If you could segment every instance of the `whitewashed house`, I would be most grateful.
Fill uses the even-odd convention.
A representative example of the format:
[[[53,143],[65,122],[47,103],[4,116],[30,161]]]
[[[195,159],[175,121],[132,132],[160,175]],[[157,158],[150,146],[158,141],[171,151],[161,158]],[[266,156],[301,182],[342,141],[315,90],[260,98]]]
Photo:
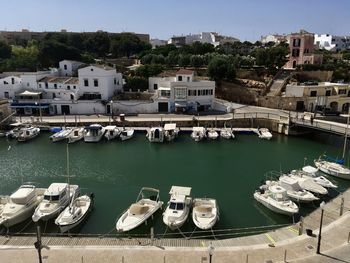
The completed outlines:
[[[77,74],[78,68],[85,64],[84,63],[77,61],[68,60],[64,60],[59,62],[59,70],[60,76],[65,76],[65,77],[69,76],[73,76]]]
[[[19,91],[21,88],[21,78],[18,76],[11,75],[0,79],[0,98],[5,99],[13,99],[14,97],[15,92]]]
[[[215,81],[199,80],[196,79],[192,70],[181,69],[172,77],[153,77],[149,78],[149,91],[157,93],[156,99],[158,106],[158,112],[174,112],[197,111],[206,111],[212,109],[213,104],[213,100],[215,97]]]
[[[314,43],[317,47],[321,49],[325,49],[329,51],[339,51],[343,50],[350,49],[350,36],[338,36],[327,34],[315,34],[314,37]]]

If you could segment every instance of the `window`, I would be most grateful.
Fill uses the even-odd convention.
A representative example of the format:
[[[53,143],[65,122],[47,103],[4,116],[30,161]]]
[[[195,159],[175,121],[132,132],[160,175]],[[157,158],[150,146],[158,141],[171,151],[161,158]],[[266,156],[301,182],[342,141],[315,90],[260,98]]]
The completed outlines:
[[[346,94],[346,89],[340,89],[338,93],[339,94]]]
[[[190,82],[190,77],[187,77],[187,82]]]
[[[310,97],[316,97],[317,95],[317,91],[311,91],[310,93]]]
[[[175,99],[186,99],[186,95],[187,93],[186,89],[180,88],[175,88]]]
[[[89,82],[88,79],[84,79],[84,86],[87,87],[89,86]]]
[[[56,90],[57,88],[57,84],[55,82],[54,87]]]
[[[39,88],[43,88],[42,87],[41,83],[38,84]]]
[[[15,82],[14,78],[11,78],[11,83],[14,84]]]
[[[73,89],[76,89],[76,86],[74,84]]]
[[[8,99],[9,97],[9,92],[4,92],[4,97]]]
[[[64,70],[67,70],[67,65],[65,63],[64,68]]]
[[[188,96],[194,96],[198,95],[196,94],[197,92],[196,91],[198,90],[188,90]]]
[[[117,83],[116,78],[114,78],[114,85],[118,84]]]
[[[295,57],[299,57],[300,53],[300,50],[298,49],[293,49],[292,52],[292,56]]]
[[[213,89],[208,90],[210,91],[209,94],[209,95],[213,95]]]
[[[295,38],[297,39],[293,39],[293,47],[300,47],[301,41],[301,39],[299,38]]]
[[[94,71],[94,69],[92,68],[89,70]]]
[[[158,88],[158,84],[154,84],[153,86],[154,90],[157,90]]]
[[[45,86],[45,88],[48,89],[48,83],[46,81]]]
[[[94,79],[94,87],[98,87],[98,79]]]
[[[75,95],[71,94],[70,95],[71,100],[74,100],[74,96]]]
[[[52,98],[55,99],[56,97],[56,95],[53,91],[52,96]]]
[[[162,90],[160,91],[161,97],[170,97],[170,90]]]
[[[68,85],[67,88],[67,90],[70,90],[70,85]]]
[[[326,90],[326,94],[324,95],[329,96],[331,95],[331,90]]]
[[[178,81],[182,81],[182,76],[178,76]]]
[[[27,83],[27,87],[31,86],[30,85],[30,83]]]

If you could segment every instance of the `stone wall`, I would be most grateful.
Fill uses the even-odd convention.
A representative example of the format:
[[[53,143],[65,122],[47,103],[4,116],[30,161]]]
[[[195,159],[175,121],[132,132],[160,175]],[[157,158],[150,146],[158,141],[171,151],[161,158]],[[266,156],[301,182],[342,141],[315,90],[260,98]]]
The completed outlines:
[[[298,80],[298,81],[302,82],[310,80],[316,80],[322,82],[327,82],[332,80],[333,72],[334,71],[323,71],[319,70],[317,71],[307,71],[297,72],[296,77]]]

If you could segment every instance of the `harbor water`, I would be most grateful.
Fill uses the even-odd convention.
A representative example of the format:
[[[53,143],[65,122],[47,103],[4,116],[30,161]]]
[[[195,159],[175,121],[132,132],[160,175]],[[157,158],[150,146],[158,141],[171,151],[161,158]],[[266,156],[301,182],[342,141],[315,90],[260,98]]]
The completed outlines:
[[[297,137],[274,134],[272,141],[261,140],[256,135],[238,134],[234,140],[225,140],[194,142],[187,133],[181,134],[175,142],[159,144],[148,142],[142,132],[127,141],[102,141],[98,143],[89,143],[79,142],[69,146],[71,183],[79,185],[85,193],[93,192],[95,196],[94,209],[88,219],[76,232],[84,234],[96,234],[115,233],[115,221],[129,205],[134,202],[142,186],[159,188],[161,199],[166,204],[169,199],[168,193],[172,185],[187,186],[192,187],[192,197],[209,197],[217,199],[220,210],[220,219],[214,229],[243,228],[257,226],[293,223],[298,217],[293,218],[273,213],[254,200],[253,193],[265,178],[265,174],[272,170],[279,171],[287,171],[300,168],[305,164],[312,164],[314,159],[325,152],[340,157],[343,143],[340,137],[324,134],[315,136]],[[0,138],[0,194],[10,194],[23,182],[32,182],[41,187],[47,187],[54,182],[63,182],[67,181],[66,160],[66,142],[52,143],[48,138],[50,134],[43,132],[37,139],[24,143]],[[154,226],[154,231],[158,236],[165,232],[166,228],[162,221],[162,212],[157,212],[153,220],[149,220],[147,226],[142,226],[132,231],[133,234],[149,234],[151,226]],[[34,225],[28,221],[9,230],[14,233],[18,232],[27,233],[36,231]],[[350,186],[350,182],[332,177],[330,179],[339,185],[338,191],[330,191],[333,197]],[[300,216],[309,213],[318,206],[319,202],[301,205]],[[43,227],[43,233],[58,233],[59,229],[51,222]],[[194,225],[190,220],[180,229],[186,233],[194,230]]]

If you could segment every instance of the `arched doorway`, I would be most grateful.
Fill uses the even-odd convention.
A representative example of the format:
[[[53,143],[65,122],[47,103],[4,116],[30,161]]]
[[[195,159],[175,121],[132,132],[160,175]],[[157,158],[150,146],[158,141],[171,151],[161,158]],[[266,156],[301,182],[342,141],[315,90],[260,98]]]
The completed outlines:
[[[350,103],[344,103],[342,107],[342,112],[344,113],[348,113],[349,109],[349,107]]]
[[[297,62],[295,61],[293,61],[293,68],[297,68],[296,67]]]
[[[338,102],[331,102],[330,105],[331,110],[334,111],[338,111]]]

